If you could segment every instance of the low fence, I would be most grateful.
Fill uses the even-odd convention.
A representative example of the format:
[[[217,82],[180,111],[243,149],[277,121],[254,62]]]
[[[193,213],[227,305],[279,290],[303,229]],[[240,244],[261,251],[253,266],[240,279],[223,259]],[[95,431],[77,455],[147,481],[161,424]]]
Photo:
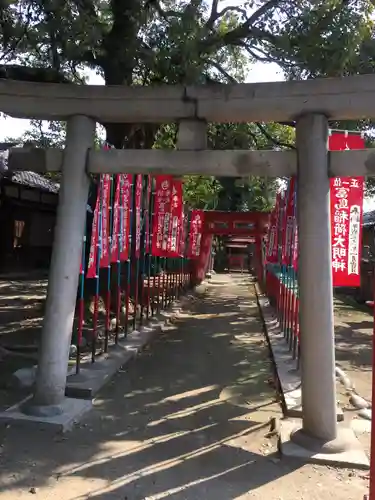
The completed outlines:
[[[182,197],[182,182],[169,176],[131,176],[122,174],[117,176],[101,175],[98,184],[95,208],[88,221],[82,249],[82,258],[76,312],[72,337],[71,358],[75,358],[76,372],[79,373],[82,360],[90,358],[93,364],[99,354],[106,353],[111,344],[116,344],[131,332],[140,328],[146,321],[166,308],[186,291],[196,279],[196,263],[200,254],[195,247],[197,229],[190,224],[191,214],[185,210]],[[185,244],[192,240],[192,229],[195,237],[193,243]]]

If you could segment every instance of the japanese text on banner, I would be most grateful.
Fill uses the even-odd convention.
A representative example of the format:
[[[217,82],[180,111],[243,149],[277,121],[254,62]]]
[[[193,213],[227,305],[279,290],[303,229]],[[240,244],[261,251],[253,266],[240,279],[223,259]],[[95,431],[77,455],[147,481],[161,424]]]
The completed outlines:
[[[268,232],[268,239],[267,244],[266,259],[268,262],[275,263],[278,261],[278,232],[280,213],[281,197],[281,193],[279,192],[276,197],[276,202],[274,210],[271,214],[269,231]]]
[[[145,252],[148,253],[150,252],[150,240],[151,236],[150,231],[150,215],[151,203],[152,183],[152,179],[151,175],[147,175],[147,184],[146,201],[144,214],[145,220]]]
[[[170,214],[170,225],[168,237],[168,243],[167,252],[169,257],[179,257],[179,251],[183,220],[183,192],[182,181],[174,179],[172,182],[172,194]]]
[[[110,263],[110,220],[110,214],[109,210],[110,202],[111,178],[110,174],[104,174],[103,179],[101,211],[101,242],[100,263],[100,267],[108,267]]]
[[[331,179],[331,216],[332,250],[333,286],[338,287],[348,286],[352,287],[360,286],[361,233],[362,221],[363,189],[363,178],[359,177],[343,177]]]
[[[91,238],[89,254],[88,266],[87,271],[87,278],[95,278],[97,271],[97,261],[99,253],[99,221],[100,199],[100,188],[98,188],[98,192],[96,200],[95,208],[93,218],[91,234]]]
[[[161,175],[155,177],[155,197],[153,223],[152,234],[152,255],[160,257],[167,257],[168,238],[170,225],[170,212],[171,208],[172,186],[173,178],[169,175]]]
[[[120,204],[121,208],[120,215],[121,236],[120,241],[120,261],[125,261],[129,259],[130,238],[131,238],[130,228],[131,216],[132,192],[132,188],[133,176],[130,174],[125,174],[122,178],[120,196]]]
[[[189,234],[188,246],[187,253],[187,257],[191,259],[198,259],[200,255],[201,249],[201,244],[203,227],[204,217],[204,211],[200,210],[193,210],[191,213],[190,229]]]
[[[120,214],[121,210],[120,203],[120,195],[122,178],[122,174],[116,175],[116,187],[114,200],[113,207],[113,224],[111,246],[111,262],[114,263],[119,260],[119,248],[120,226]]]
[[[291,251],[293,242],[293,238],[295,223],[295,180],[293,176],[289,181],[288,187],[286,195],[285,218],[284,229],[281,234],[282,238],[282,265],[290,265],[291,257]]]
[[[363,177],[338,177],[330,180],[331,233],[332,243],[331,249],[332,253],[333,287],[360,287],[360,269],[362,230],[363,204],[364,181]],[[332,150],[361,149],[365,147],[364,139],[359,134],[333,133],[329,138],[328,148]]]
[[[135,257],[138,258],[140,257],[141,237],[141,220],[142,198],[142,189],[143,185],[142,180],[142,175],[138,174],[136,177],[135,198]]]

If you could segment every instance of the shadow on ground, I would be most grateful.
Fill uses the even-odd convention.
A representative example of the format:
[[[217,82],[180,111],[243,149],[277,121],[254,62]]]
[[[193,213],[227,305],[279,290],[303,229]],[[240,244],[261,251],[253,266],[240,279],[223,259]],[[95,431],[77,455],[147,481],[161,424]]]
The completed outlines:
[[[233,499],[252,491],[290,473],[300,466],[282,462],[277,457],[275,443],[265,438],[270,416],[281,413],[272,383],[273,375],[253,293],[248,282],[243,279],[210,285],[209,296],[195,300],[191,310],[167,330],[131,365],[121,371],[95,402],[95,408],[86,420],[65,436],[52,437],[48,433],[6,428],[1,428],[0,493],[10,500],[36,493],[44,500],[55,497],[64,500],[93,498],[97,500],[120,499],[124,500],[173,498],[177,500],[188,499]]]

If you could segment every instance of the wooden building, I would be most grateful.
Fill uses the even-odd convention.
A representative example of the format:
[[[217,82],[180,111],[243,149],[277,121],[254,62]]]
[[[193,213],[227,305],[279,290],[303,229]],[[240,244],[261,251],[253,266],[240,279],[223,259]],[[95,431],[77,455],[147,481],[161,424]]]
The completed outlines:
[[[59,184],[33,172],[24,171],[20,172],[10,172],[4,169],[0,174],[0,228],[1,232],[0,245],[0,272],[23,271],[49,267],[53,240],[53,233],[55,222],[59,188]]]

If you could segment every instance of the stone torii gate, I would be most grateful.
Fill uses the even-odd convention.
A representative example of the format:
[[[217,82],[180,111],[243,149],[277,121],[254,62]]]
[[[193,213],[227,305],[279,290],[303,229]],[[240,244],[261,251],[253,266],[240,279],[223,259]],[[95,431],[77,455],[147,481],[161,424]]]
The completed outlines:
[[[302,427],[290,437],[309,456],[317,451],[325,453],[345,452],[355,447],[354,436],[337,426],[332,281],[330,243],[329,177],[354,175],[366,176],[375,174],[375,155],[372,150],[327,152],[328,120],[345,120],[375,117],[375,74],[337,79],[319,79],[306,81],[190,87],[142,87],[78,86],[67,84],[42,84],[0,80],[0,111],[16,117],[67,121],[67,137],[65,150],[13,149],[10,158],[10,168],[48,172],[62,171],[62,178],[36,386],[33,398],[20,408],[20,415],[45,416],[53,418],[64,413],[68,405],[65,395],[69,345],[74,313],[89,184],[87,173],[95,173],[190,174],[230,176],[245,176],[252,175],[274,177],[298,175],[298,213],[300,248],[299,272],[302,375]],[[207,151],[206,128],[208,122],[296,121],[297,151]],[[179,122],[178,150],[93,150],[95,122],[162,123]]]

